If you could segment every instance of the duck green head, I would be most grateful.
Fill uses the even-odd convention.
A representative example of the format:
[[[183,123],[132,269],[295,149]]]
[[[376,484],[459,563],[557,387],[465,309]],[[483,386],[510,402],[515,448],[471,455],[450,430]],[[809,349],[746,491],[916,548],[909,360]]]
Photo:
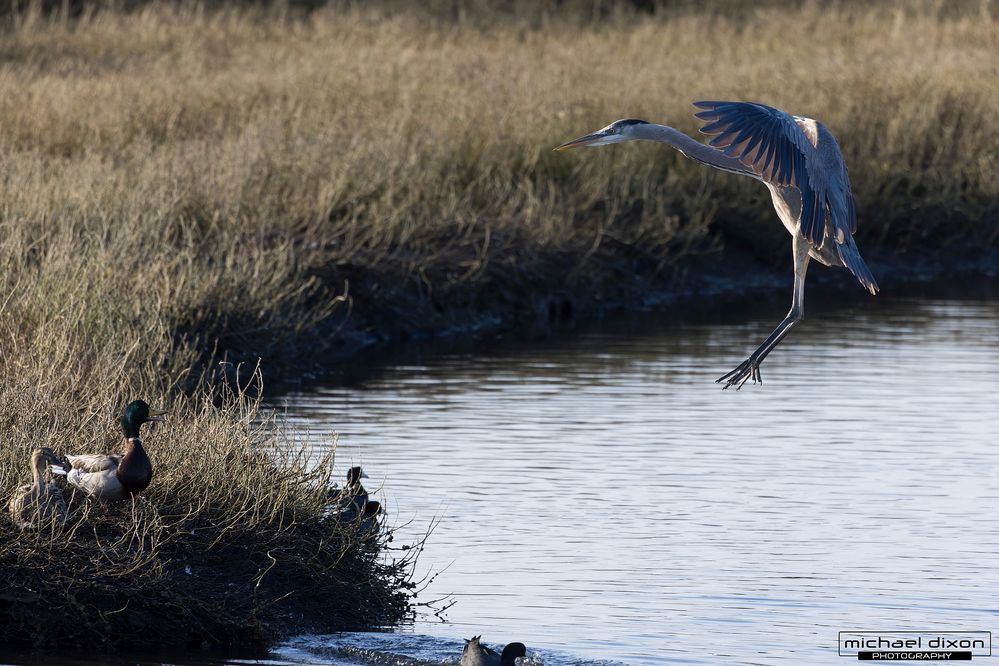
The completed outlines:
[[[163,421],[164,411],[155,410],[151,410],[148,404],[141,400],[137,400],[126,406],[121,421],[122,431],[127,439],[138,438],[140,427],[143,423],[157,421]]]

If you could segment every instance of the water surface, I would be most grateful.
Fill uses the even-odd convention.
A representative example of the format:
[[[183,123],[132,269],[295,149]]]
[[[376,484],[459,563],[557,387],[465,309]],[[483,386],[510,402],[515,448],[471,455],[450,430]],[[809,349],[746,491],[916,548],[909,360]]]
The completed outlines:
[[[762,366],[764,385],[723,392],[714,382],[764,338],[786,309],[783,303],[759,303],[754,321],[733,317],[684,323],[667,313],[638,322],[612,321],[579,335],[519,347],[500,342],[475,350],[406,358],[386,366],[349,368],[332,384],[283,396],[290,423],[317,447],[329,446],[331,432],[339,432],[338,465],[363,464],[403,541],[418,538],[434,518],[440,520],[418,563],[420,575],[436,575],[422,599],[451,595],[455,603],[440,619],[430,612],[397,633],[304,638],[278,649],[277,656],[330,663],[437,663],[460,652],[461,638],[481,633],[488,642],[523,641],[548,664],[618,663],[635,664],[843,664],[836,655],[837,631],[865,629],[999,630],[999,408],[999,301],[995,300],[900,299],[876,298],[836,307],[810,302],[809,317]]]

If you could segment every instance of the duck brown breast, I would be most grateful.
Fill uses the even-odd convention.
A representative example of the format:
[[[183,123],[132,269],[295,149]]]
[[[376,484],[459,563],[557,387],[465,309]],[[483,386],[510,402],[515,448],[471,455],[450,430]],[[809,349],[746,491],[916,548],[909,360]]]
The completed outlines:
[[[147,488],[151,481],[152,475],[151,463],[140,441],[137,437],[128,440],[127,450],[120,463],[115,474],[125,491],[133,494],[141,492]]]

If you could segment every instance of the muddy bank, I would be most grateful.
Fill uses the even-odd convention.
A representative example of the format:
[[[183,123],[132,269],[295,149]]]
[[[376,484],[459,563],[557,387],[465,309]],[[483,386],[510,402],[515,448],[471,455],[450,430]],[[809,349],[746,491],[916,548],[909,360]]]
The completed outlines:
[[[40,548],[15,560],[4,557],[0,565],[0,646],[38,649],[76,649],[86,645],[97,659],[106,650],[262,648],[292,633],[361,630],[397,625],[410,617],[408,582],[404,565],[379,563],[381,546],[373,541],[367,548],[348,547],[339,533],[321,525],[291,527],[288,535],[251,533],[221,534],[206,520],[188,536],[145,555],[146,561],[123,563],[120,551],[135,546],[122,544],[131,525],[113,518],[99,525],[86,525],[76,530],[76,542],[62,551],[58,562]],[[117,565],[143,568],[130,576],[109,570]]]
[[[789,301],[792,278],[789,258],[775,247],[734,249],[687,257],[666,266],[658,265],[651,255],[606,259],[580,269],[577,257],[566,257],[548,274],[531,276],[497,272],[484,284],[434,287],[433,276],[411,279],[371,274],[344,267],[328,267],[323,273],[328,285],[349,284],[347,303],[329,318],[294,338],[272,358],[262,357],[251,349],[228,349],[229,358],[248,365],[260,361],[268,377],[278,388],[308,380],[352,356],[384,354],[396,346],[459,337],[535,335],[624,312],[672,309],[680,320],[689,308],[710,309],[712,298],[725,308],[743,296]],[[999,276],[999,247],[982,247],[977,242],[953,243],[942,252],[897,252],[876,249],[864,253],[881,286],[881,297],[927,284],[972,282]],[[813,262],[808,277],[808,294],[836,294],[837,298],[871,298],[845,269],[823,267]],[[806,301],[816,313],[821,301]]]

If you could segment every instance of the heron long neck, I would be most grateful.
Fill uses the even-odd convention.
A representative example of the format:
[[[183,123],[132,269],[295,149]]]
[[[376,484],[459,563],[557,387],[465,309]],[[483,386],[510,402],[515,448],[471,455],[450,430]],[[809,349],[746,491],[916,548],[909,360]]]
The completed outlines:
[[[756,174],[737,159],[725,155],[722,151],[702,143],[685,134],[671,127],[649,123],[634,126],[632,133],[633,139],[659,142],[672,146],[688,158],[706,165],[728,172],[758,178]]]

